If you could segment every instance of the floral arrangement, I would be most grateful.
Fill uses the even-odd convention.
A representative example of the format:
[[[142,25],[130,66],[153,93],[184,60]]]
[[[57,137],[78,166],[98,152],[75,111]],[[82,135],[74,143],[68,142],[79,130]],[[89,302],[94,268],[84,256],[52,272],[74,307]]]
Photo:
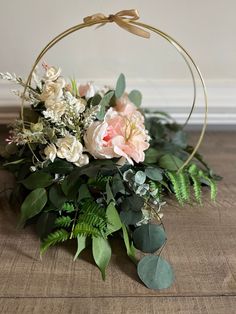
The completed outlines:
[[[1,166],[15,174],[17,183],[12,194],[14,201],[21,200],[19,226],[34,223],[41,242],[41,256],[49,247],[74,238],[78,241],[74,259],[78,258],[83,249],[91,247],[94,260],[101,272],[103,280],[112,253],[109,241],[116,234],[123,239],[129,257],[137,266],[138,275],[147,287],[154,289],[168,288],[172,283],[174,276],[170,265],[160,254],[166,242],[167,238],[162,219],[163,215],[163,207],[170,196],[174,195],[176,199],[181,205],[195,201],[201,204],[202,186],[210,186],[210,199],[215,200],[217,178],[198,152],[187,166],[183,165],[194,149],[187,142],[186,133],[169,115],[160,112],[152,113],[141,109],[142,95],[137,89],[127,93],[124,74],[119,75],[115,88],[106,87],[99,89],[90,82],[85,85],[79,84],[76,80],[66,81],[58,68],[43,64],[43,72],[41,76],[37,72],[33,72],[33,83],[29,86],[18,76],[0,72],[0,77],[18,83],[26,88],[26,94],[16,93],[28,103],[20,117],[11,125],[6,147],[1,149]],[[138,261],[136,250],[147,254]]]

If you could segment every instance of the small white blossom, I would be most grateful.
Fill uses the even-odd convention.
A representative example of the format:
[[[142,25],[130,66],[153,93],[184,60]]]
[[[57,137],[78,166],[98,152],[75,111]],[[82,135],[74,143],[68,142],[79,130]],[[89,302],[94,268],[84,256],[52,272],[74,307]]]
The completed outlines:
[[[77,166],[82,166],[88,163],[89,162],[88,157],[87,155],[83,155],[83,146],[73,135],[67,134],[66,134],[64,138],[62,138],[58,139],[56,144],[58,148],[57,152],[57,156],[60,158],[65,159],[70,162],[72,162]]]
[[[59,77],[61,73],[61,69],[60,68],[56,69],[58,68],[51,66],[53,67],[49,67],[46,69],[45,78],[46,82],[47,80],[50,81],[56,81]]]
[[[49,144],[44,150],[44,154],[45,154],[47,159],[50,159],[53,163],[55,159],[57,154],[57,149],[55,145],[53,144]]]

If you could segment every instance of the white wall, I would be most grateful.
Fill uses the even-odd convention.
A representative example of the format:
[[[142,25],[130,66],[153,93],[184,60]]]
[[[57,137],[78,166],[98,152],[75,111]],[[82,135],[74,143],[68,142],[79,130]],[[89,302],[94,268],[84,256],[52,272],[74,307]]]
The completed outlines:
[[[190,52],[202,71],[208,85],[210,105],[210,123],[234,124],[236,120],[236,42],[235,38],[236,26],[235,14],[236,10],[236,0],[151,0],[147,1],[135,0],[126,1],[96,0],[89,1],[75,0],[52,0],[48,1],[24,0],[17,1],[9,0],[0,0],[0,72],[9,71],[26,76],[36,56],[42,47],[53,37],[67,28],[81,22],[83,17],[97,12],[114,13],[122,9],[135,8],[139,9],[142,21],[157,27],[173,36]],[[144,92],[144,105],[169,111],[182,121],[185,113],[191,102],[191,92],[188,72],[183,62],[170,45],[154,35],[148,40],[136,37],[120,29],[114,25],[107,25],[99,29],[90,28],[72,35],[50,51],[44,59],[50,64],[61,65],[66,76],[74,76],[80,79],[93,79],[98,82],[104,81],[110,83],[114,82],[120,72],[124,72],[131,87],[136,86]],[[2,119],[11,118],[10,109],[16,105],[16,100],[8,95],[9,87],[0,82],[0,108],[5,108],[0,111]],[[191,121],[198,123],[202,118],[201,108]],[[202,106],[201,94],[198,106]]]

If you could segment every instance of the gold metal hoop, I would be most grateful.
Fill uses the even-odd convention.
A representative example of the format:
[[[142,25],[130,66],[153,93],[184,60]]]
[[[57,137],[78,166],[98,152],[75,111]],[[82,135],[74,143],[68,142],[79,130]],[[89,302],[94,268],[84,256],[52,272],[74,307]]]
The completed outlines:
[[[196,82],[194,73],[192,67],[194,68],[200,80],[204,95],[205,111],[203,124],[199,138],[191,154],[184,163],[179,169],[180,171],[191,161],[198,149],[201,144],[206,130],[207,122],[208,106],[207,93],[205,83],[202,75],[198,67],[188,52],[173,38],[167,34],[156,28],[144,23],[136,21],[138,18],[132,19],[134,18],[128,19],[125,17],[122,18],[122,12],[127,12],[132,10],[118,12],[116,15],[110,15],[107,17],[102,14],[100,14],[84,19],[85,22],[74,26],[66,30],[58,35],[49,42],[42,50],[36,59],[34,63],[26,81],[22,96],[21,111],[21,116],[24,126],[24,107],[25,95],[28,87],[30,86],[33,73],[35,69],[39,62],[42,58],[47,52],[49,50],[64,38],[73,33],[84,28],[93,26],[94,25],[99,25],[101,26],[111,22],[115,22],[121,27],[138,36],[137,31],[138,27],[141,27],[140,31],[146,32],[141,29],[146,29],[153,32],[157,34],[169,42],[180,54],[183,58],[189,69],[191,76],[193,84],[193,100],[190,112],[183,127],[187,124],[192,114],[195,107],[196,101]],[[131,27],[136,28],[134,32]],[[116,17],[118,21],[115,19]],[[143,37],[145,36],[139,35]]]

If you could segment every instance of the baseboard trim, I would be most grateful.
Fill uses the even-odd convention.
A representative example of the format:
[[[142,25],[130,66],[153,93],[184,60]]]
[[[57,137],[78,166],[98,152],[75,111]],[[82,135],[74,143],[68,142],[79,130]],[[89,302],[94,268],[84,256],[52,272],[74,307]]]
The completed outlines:
[[[191,106],[192,92],[192,88],[189,82],[179,80],[173,81],[175,80],[129,80],[128,85],[129,90],[134,89],[139,89],[143,95],[143,105],[148,108],[169,113],[175,118],[177,122],[182,123],[185,121]],[[209,104],[208,125],[236,126],[236,80],[211,80],[207,82]],[[19,115],[20,107],[20,102],[18,98],[11,93],[12,85],[4,81],[0,81],[0,124],[7,124],[13,121]],[[204,117],[204,106],[203,95],[199,91],[196,109],[189,123],[191,125],[201,125]],[[112,80],[101,79],[99,80],[94,80],[98,86],[103,86]]]

